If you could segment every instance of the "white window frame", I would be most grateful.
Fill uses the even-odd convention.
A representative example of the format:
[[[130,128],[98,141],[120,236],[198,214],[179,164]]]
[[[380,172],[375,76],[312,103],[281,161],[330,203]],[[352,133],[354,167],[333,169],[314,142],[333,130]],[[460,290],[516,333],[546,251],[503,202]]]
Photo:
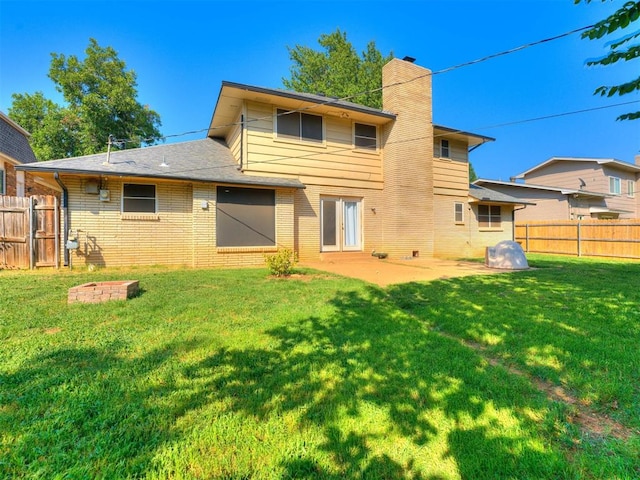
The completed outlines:
[[[353,122],[352,127],[353,139],[353,143],[354,149],[361,150],[367,152],[377,152],[379,147],[379,139],[378,128],[376,125],[359,122]],[[369,141],[373,137],[363,136],[357,136],[356,131],[357,125],[360,125],[368,127],[373,127],[375,132],[375,137],[373,138],[375,141],[375,145],[372,147],[357,145],[357,138],[368,139]]]
[[[497,229],[502,228],[502,209],[500,205],[488,204],[478,204],[478,225],[480,229]],[[480,211],[480,207],[487,207],[488,211],[488,215],[481,215]],[[481,217],[485,217],[488,221],[488,225],[481,225]],[[493,208],[498,208],[498,214],[491,213]]]
[[[294,111],[290,113],[284,113],[291,111],[283,108],[274,108],[274,129],[273,133],[275,138],[280,141],[300,142],[312,145],[319,145],[324,146],[326,141],[326,128],[324,116],[320,115]],[[299,116],[300,120],[299,132],[298,136],[279,134],[278,131],[278,124],[280,117],[285,115],[292,115]],[[303,133],[302,122],[303,116],[319,117],[321,121],[321,139],[319,140],[311,138],[307,138],[303,137]]]
[[[610,193],[614,195],[621,195],[621,179],[618,177],[610,176],[609,179],[609,185]]]
[[[443,158],[451,158],[450,155],[450,144],[449,140],[445,139],[441,139],[440,142],[440,157]]]
[[[25,187],[25,172],[23,171],[16,171],[16,195],[20,197],[22,197],[26,196],[25,193],[26,188]]]
[[[633,180],[627,180],[627,196],[632,198],[635,197],[635,181]]]
[[[6,173],[4,167],[4,163],[0,161],[0,195],[6,194]]]
[[[125,215],[156,215],[158,212],[158,198],[157,185],[152,183],[130,182],[126,182],[122,184],[122,188],[121,213]],[[129,197],[125,196],[125,185],[136,185],[153,186],[154,190],[154,212],[142,211],[125,211],[125,199],[140,199],[149,200],[153,197]]]
[[[464,203],[462,202],[454,202],[454,223],[459,224],[463,224],[464,222]]]

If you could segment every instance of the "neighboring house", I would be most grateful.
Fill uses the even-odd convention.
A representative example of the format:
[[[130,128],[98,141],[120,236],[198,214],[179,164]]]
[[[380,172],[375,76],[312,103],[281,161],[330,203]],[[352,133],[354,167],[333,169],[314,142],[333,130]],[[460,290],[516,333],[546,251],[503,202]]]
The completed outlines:
[[[15,165],[29,164],[37,161],[33,151],[28,141],[30,134],[5,114],[0,111],[0,195],[22,196],[38,195],[54,195],[58,192],[44,181],[24,171],[16,171]]]
[[[32,164],[20,168],[56,179],[64,188],[64,197],[69,201],[64,228],[79,242],[71,260],[103,265],[166,264],[201,266],[263,264],[263,255],[284,248],[294,249],[301,259],[316,259],[325,254],[386,252],[391,258],[425,256],[459,257],[484,254],[485,247],[512,237],[512,211],[522,201],[506,196],[476,195],[477,189],[468,184],[468,151],[494,139],[432,124],[430,71],[405,60],[394,59],[383,68],[383,111],[323,96],[223,82],[206,139]]]
[[[516,220],[576,220],[584,218],[613,219],[618,218],[638,218],[638,200],[636,196],[637,187],[640,176],[640,165],[633,164],[613,159],[554,157],[514,177],[510,182],[482,179],[477,179],[474,183],[536,204],[516,212]]]

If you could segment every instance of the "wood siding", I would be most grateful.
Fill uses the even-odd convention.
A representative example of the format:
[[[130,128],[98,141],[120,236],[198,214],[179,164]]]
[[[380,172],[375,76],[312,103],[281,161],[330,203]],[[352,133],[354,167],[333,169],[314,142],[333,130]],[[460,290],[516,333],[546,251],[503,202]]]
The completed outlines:
[[[592,206],[605,206],[610,209],[630,212],[620,214],[620,218],[637,218],[637,194],[631,197],[627,193],[627,180],[634,182],[636,192],[638,188],[637,174],[616,168],[615,165],[600,165],[592,161],[563,161],[552,163],[526,175],[524,179],[526,183],[546,186],[568,188],[577,190],[581,187],[580,178],[587,184],[581,188],[588,191],[610,195],[609,177],[613,176],[621,179],[621,194],[609,196],[604,200],[595,204],[591,202]],[[547,216],[546,219],[555,218]]]
[[[435,158],[434,161],[434,195],[441,195],[467,196],[469,191],[469,175],[468,162],[461,160]]]
[[[247,174],[298,178],[307,185],[320,185],[340,187],[345,186],[356,188],[382,188],[382,162],[380,152],[370,152],[354,149],[353,144],[351,120],[324,115],[325,143],[321,144],[277,138],[274,134],[274,110],[272,105],[250,102],[247,104],[246,143],[244,170]]]
[[[440,158],[444,160],[450,160],[468,163],[468,147],[467,143],[447,138],[445,134],[440,133],[435,135],[434,148],[434,155],[436,158]],[[449,157],[442,157],[441,152],[441,140],[449,140]]]

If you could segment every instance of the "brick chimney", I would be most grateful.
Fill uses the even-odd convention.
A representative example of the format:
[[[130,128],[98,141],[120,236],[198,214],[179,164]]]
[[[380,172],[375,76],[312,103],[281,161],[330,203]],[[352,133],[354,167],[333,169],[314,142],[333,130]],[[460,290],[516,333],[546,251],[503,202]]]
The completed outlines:
[[[384,231],[384,243],[389,254],[394,257],[417,256],[432,256],[434,248],[433,172],[432,80],[430,71],[405,60],[393,59],[383,67],[383,109],[397,115],[396,121],[386,129],[383,136],[384,146],[383,172],[384,176],[383,196],[385,204]]]

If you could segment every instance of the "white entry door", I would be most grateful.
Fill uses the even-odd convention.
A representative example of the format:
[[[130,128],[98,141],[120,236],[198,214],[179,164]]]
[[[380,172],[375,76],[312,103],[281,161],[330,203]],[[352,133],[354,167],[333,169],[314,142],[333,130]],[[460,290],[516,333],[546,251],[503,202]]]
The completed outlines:
[[[357,251],[362,250],[361,199],[333,197],[323,197],[321,200],[321,249],[323,252],[338,251]]]

